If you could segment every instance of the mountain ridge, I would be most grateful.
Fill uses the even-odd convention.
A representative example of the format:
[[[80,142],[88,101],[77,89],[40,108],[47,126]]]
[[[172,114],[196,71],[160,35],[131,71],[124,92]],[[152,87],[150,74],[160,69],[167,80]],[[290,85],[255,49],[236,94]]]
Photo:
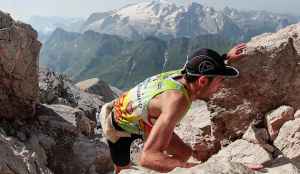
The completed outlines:
[[[40,55],[40,66],[46,66],[52,69],[56,72],[60,72],[65,74],[75,82],[96,77],[102,79],[108,84],[116,87],[120,89],[126,89],[132,87],[149,76],[168,71],[182,68],[187,59],[187,57],[200,48],[209,48],[215,50],[220,53],[229,51],[236,43],[231,42],[220,36],[211,34],[207,35],[199,36],[192,38],[182,37],[166,41],[153,36],[148,36],[144,39],[138,41],[126,40],[114,35],[103,34],[90,30],[82,34],[77,33],[67,32],[62,29],[58,28],[43,46]]]
[[[94,22],[87,25],[87,23],[81,26],[80,31],[82,33],[88,30],[93,30],[101,33],[114,34],[126,39],[132,39],[136,41],[142,39],[148,35],[154,35],[161,39],[166,40],[184,36],[189,37],[193,37],[205,34],[218,34],[230,41],[239,42],[248,42],[252,37],[265,32],[274,32],[287,26],[300,21],[300,17],[295,17],[288,15],[279,14],[263,11],[251,11],[247,12],[226,7],[220,10],[216,10],[211,7],[206,7],[194,2],[186,6],[177,7],[175,4],[165,1],[152,1],[128,5],[118,10],[111,11],[106,13],[106,17],[102,12],[102,17],[98,19],[94,18]],[[284,23],[280,21],[285,18],[288,19]],[[268,23],[264,24],[258,23],[264,21]],[[94,12],[91,16],[95,16]]]

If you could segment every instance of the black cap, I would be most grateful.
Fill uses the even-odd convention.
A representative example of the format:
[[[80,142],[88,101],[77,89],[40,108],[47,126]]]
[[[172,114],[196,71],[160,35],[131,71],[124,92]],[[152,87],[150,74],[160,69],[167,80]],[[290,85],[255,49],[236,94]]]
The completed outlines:
[[[239,73],[235,68],[228,66],[226,66],[224,62],[222,57],[216,52],[212,50],[208,49],[201,49],[196,52],[191,56],[189,57],[185,67],[186,67],[185,71],[186,69],[187,74],[195,76],[204,76],[211,77],[216,76],[231,77],[235,77],[239,75]]]

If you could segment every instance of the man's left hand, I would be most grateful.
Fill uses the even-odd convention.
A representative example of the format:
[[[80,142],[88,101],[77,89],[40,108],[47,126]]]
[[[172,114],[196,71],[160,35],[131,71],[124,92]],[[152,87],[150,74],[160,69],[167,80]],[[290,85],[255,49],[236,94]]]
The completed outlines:
[[[233,61],[238,59],[246,55],[246,54],[241,51],[246,48],[247,48],[246,44],[240,44],[236,46],[229,51],[226,56],[226,60],[228,60]]]

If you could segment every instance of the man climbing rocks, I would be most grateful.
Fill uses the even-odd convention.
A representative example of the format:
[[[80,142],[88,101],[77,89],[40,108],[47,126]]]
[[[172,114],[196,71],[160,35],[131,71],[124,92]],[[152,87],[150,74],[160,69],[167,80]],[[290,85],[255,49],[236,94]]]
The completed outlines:
[[[146,167],[161,172],[168,172],[177,167],[188,168],[199,164],[185,162],[192,156],[192,148],[183,142],[177,134],[173,132],[175,126],[183,117],[189,109],[192,102],[198,99],[208,101],[218,90],[223,88],[223,81],[225,77],[235,77],[239,75],[237,69],[224,65],[224,59],[229,60],[235,60],[244,56],[242,50],[246,48],[246,44],[240,44],[235,47],[227,54],[221,56],[213,50],[207,49],[203,49],[199,50],[189,57],[184,69],[163,73],[149,78],[124,94],[114,101],[103,106],[100,116],[103,130],[108,139],[108,144],[110,148],[111,156],[115,166],[115,174],[119,173],[123,169],[128,169],[130,166],[130,146],[133,141],[138,138],[145,140],[146,142],[141,154],[140,161],[141,166]],[[244,164],[252,169],[259,169],[263,166],[254,164]],[[169,152],[173,157],[165,155],[164,151]]]

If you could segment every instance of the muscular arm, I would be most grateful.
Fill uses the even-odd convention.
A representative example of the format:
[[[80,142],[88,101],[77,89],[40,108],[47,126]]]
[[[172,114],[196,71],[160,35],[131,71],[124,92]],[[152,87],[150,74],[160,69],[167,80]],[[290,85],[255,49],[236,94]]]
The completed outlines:
[[[151,100],[149,106],[151,103],[150,113],[152,109],[157,113],[158,110],[161,111],[158,119],[153,127],[141,154],[140,162],[142,166],[161,172],[168,172],[172,170],[177,167],[188,168],[196,165],[197,164],[187,163],[179,160],[168,156],[163,153],[169,145],[175,125],[182,117],[185,113],[188,106],[188,102],[186,98],[182,92],[174,90],[170,90],[163,93]]]

